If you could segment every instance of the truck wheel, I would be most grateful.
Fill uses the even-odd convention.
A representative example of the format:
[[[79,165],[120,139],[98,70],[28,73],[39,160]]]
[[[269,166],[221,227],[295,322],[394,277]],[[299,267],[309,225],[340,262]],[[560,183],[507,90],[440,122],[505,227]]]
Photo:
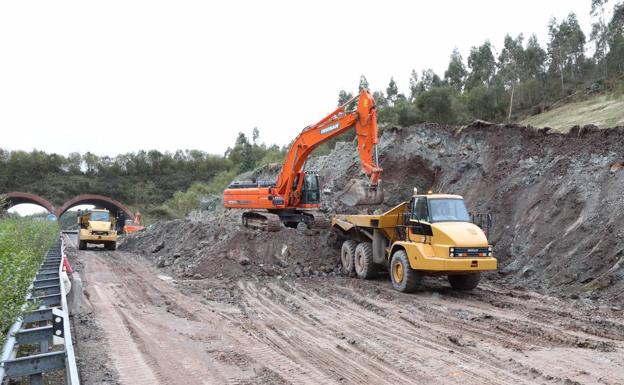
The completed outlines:
[[[390,266],[390,274],[393,285],[396,290],[403,292],[413,292],[418,288],[423,276],[422,272],[412,269],[409,262],[406,252],[403,250],[398,250],[393,255]]]
[[[463,290],[468,291],[473,289],[477,287],[479,283],[481,276],[480,271],[475,273],[464,274],[456,275],[448,275],[448,279],[453,289],[458,290]]]
[[[354,266],[356,274],[360,279],[371,279],[376,277],[377,275],[376,267],[373,261],[372,244],[369,242],[363,242],[358,244],[355,250],[354,261]]]
[[[87,248],[87,242],[83,240],[80,240],[79,243],[79,250],[86,250]]]
[[[108,250],[116,250],[116,242],[114,241],[110,241],[105,243],[105,248]]]
[[[355,252],[357,244],[354,240],[348,240],[343,242],[341,250],[341,258],[342,272],[346,275],[350,275],[354,270],[354,262]]]

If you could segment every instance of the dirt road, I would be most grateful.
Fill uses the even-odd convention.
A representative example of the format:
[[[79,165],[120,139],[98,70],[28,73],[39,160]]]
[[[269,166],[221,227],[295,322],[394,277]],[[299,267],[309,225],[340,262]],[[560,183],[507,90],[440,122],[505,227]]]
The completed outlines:
[[[134,384],[537,384],[624,384],[624,318],[623,313],[578,302],[568,302],[527,292],[484,285],[472,293],[451,292],[442,281],[430,280],[423,291],[410,295],[395,292],[385,279],[365,282],[346,278],[311,278],[288,280],[277,279],[237,281],[208,279],[177,281],[161,275],[141,257],[126,253],[99,250],[81,252],[77,260],[96,323],[78,322],[78,351],[85,344],[91,348],[95,339],[102,352],[80,362],[85,376],[106,367],[111,371],[109,383]],[[98,328],[99,334],[86,333],[85,328]]]

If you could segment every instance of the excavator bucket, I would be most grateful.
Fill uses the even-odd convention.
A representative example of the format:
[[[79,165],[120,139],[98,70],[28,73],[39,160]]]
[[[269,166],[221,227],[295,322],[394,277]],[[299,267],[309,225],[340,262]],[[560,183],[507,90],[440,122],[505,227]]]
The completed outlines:
[[[379,186],[371,187],[368,182],[354,179],[347,185],[338,199],[344,204],[348,206],[357,206],[378,205],[383,203],[384,197],[383,189]]]
[[[376,187],[378,188],[370,189],[366,190],[365,194],[361,197],[356,204],[356,206],[374,206],[382,204],[384,200],[384,193],[382,187]]]

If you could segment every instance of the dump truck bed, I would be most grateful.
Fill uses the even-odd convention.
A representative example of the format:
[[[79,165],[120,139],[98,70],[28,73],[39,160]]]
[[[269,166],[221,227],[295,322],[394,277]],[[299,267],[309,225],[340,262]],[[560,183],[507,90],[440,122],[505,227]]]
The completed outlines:
[[[334,215],[332,218],[332,227],[337,227],[346,232],[351,231],[356,228],[364,231],[378,229],[390,240],[395,239],[397,235],[396,232],[397,226],[403,226],[404,216],[407,212],[408,207],[408,203],[403,203],[382,214],[362,215]]]

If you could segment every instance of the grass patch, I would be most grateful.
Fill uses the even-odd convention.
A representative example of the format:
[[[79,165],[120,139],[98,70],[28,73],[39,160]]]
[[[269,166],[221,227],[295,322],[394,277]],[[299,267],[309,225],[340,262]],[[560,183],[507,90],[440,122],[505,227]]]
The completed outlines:
[[[601,95],[591,99],[579,102],[570,103],[541,114],[526,118],[521,123],[525,125],[531,125],[537,127],[550,127],[559,132],[568,132],[570,128],[576,125],[582,125],[593,124],[601,128],[606,128],[624,125],[624,95],[616,96]]]
[[[8,330],[19,315],[29,286],[45,254],[54,243],[58,236],[58,225],[54,222],[29,218],[0,217],[0,347],[4,342]]]

